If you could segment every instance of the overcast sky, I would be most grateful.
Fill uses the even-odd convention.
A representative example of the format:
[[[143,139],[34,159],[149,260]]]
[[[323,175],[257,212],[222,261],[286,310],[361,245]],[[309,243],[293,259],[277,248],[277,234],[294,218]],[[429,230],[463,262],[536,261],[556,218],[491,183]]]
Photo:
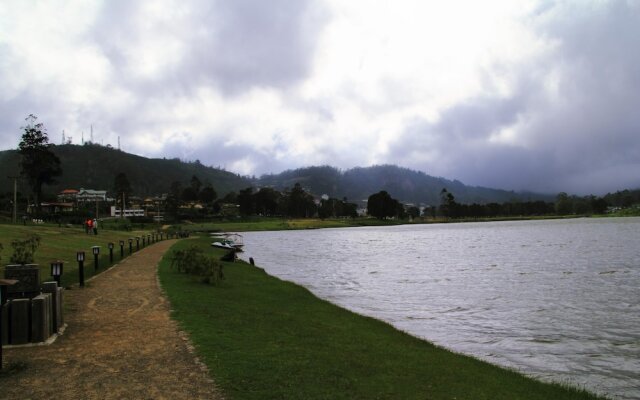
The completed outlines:
[[[640,1],[562,1],[262,0],[46,1],[6,0],[0,1],[0,149],[16,149],[27,114],[36,114],[47,129],[52,143],[62,142],[62,132],[76,144],[89,139],[92,124],[94,142],[117,147],[119,137],[122,150],[146,156],[196,160],[241,174],[258,175],[304,166],[327,164],[342,168],[391,163],[470,184],[508,189],[588,194],[640,187]]]

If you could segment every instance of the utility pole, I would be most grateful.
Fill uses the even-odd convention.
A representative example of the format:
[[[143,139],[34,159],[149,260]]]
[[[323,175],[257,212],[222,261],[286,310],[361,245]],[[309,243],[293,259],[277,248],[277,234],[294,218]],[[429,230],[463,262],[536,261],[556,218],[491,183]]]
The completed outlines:
[[[17,179],[19,179],[19,176],[8,176],[9,179],[13,179],[14,180],[13,201],[13,213],[12,220],[13,224],[17,224]]]

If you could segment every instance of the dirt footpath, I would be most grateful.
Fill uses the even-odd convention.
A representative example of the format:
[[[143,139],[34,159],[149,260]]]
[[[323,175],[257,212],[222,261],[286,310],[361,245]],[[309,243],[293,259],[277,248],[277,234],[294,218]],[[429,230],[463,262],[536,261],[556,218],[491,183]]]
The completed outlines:
[[[176,323],[169,316],[170,307],[157,282],[156,267],[165,251],[176,241],[171,240],[157,243],[134,254],[119,264],[88,282],[85,288],[65,291],[65,321],[68,325],[65,333],[49,346],[4,349],[4,368],[10,363],[25,363],[27,368],[18,372],[0,375],[0,399],[217,399],[222,397],[204,369],[191,351],[185,334],[179,331]]]

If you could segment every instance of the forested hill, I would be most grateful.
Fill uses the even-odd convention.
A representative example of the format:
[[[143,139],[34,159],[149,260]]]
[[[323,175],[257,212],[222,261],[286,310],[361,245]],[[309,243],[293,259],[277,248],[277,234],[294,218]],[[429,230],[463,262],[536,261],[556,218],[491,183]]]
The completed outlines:
[[[302,168],[271,175],[263,175],[258,181],[259,186],[269,186],[280,190],[293,187],[297,181],[306,189],[317,195],[325,194],[338,198],[347,197],[350,201],[365,200],[369,195],[385,189],[391,196],[404,202],[423,203],[434,205],[440,204],[440,193],[443,188],[454,194],[457,202],[464,203],[472,203],[507,202],[513,200],[520,200],[524,201],[535,200],[553,201],[555,196],[530,193],[524,193],[464,185],[460,181],[431,176],[424,173],[392,165],[381,165],[363,168],[360,167],[342,171],[330,166],[321,166]]]
[[[57,145],[50,147],[60,159],[63,173],[54,185],[45,185],[45,193],[54,194],[66,188],[85,188],[112,191],[115,177],[120,172],[125,172],[135,195],[144,196],[167,193],[172,182],[177,181],[187,186],[194,175],[204,184],[211,183],[220,198],[232,191],[237,191],[249,187],[272,187],[279,190],[291,188],[298,182],[315,196],[326,194],[338,198],[346,197],[351,201],[363,200],[384,189],[393,197],[405,202],[432,204],[440,204],[440,191],[444,188],[451,192],[459,203],[478,203],[537,200],[553,201],[553,196],[521,193],[480,187],[467,186],[458,181],[428,175],[424,173],[392,165],[385,165],[351,169],[342,171],[330,166],[317,166],[285,171],[279,174],[266,175],[254,180],[223,170],[205,166],[199,162],[184,162],[177,159],[150,159],[96,144],[79,145]],[[16,150],[0,151],[0,170],[6,176],[19,175],[19,155]],[[6,193],[12,190],[11,181],[5,178],[0,180],[0,193]]]
[[[198,162],[183,162],[178,159],[151,159],[131,154],[108,147],[92,144],[83,145],[57,145],[52,147],[53,152],[60,158],[63,175],[57,178],[58,183],[51,185],[45,185],[44,190],[48,193],[57,193],[66,188],[83,188],[112,191],[115,177],[120,172],[125,172],[135,194],[141,196],[156,195],[168,192],[172,182],[177,181],[186,186],[194,174],[203,184],[211,183],[220,197],[231,191],[236,191],[253,185],[249,179],[227,171],[205,166]],[[19,175],[19,164],[20,156],[16,150],[0,151],[0,171],[7,176]],[[0,181],[1,194],[12,190],[12,183],[4,175]]]

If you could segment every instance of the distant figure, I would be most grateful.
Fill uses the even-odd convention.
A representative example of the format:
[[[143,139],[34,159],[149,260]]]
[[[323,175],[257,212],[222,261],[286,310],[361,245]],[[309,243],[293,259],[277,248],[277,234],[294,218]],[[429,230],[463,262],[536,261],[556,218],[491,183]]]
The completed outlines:
[[[86,232],[88,235],[91,231],[93,227],[93,222],[89,217],[86,222]]]
[[[98,233],[98,223],[97,219],[94,218],[92,222],[93,231],[94,235],[97,235]]]

